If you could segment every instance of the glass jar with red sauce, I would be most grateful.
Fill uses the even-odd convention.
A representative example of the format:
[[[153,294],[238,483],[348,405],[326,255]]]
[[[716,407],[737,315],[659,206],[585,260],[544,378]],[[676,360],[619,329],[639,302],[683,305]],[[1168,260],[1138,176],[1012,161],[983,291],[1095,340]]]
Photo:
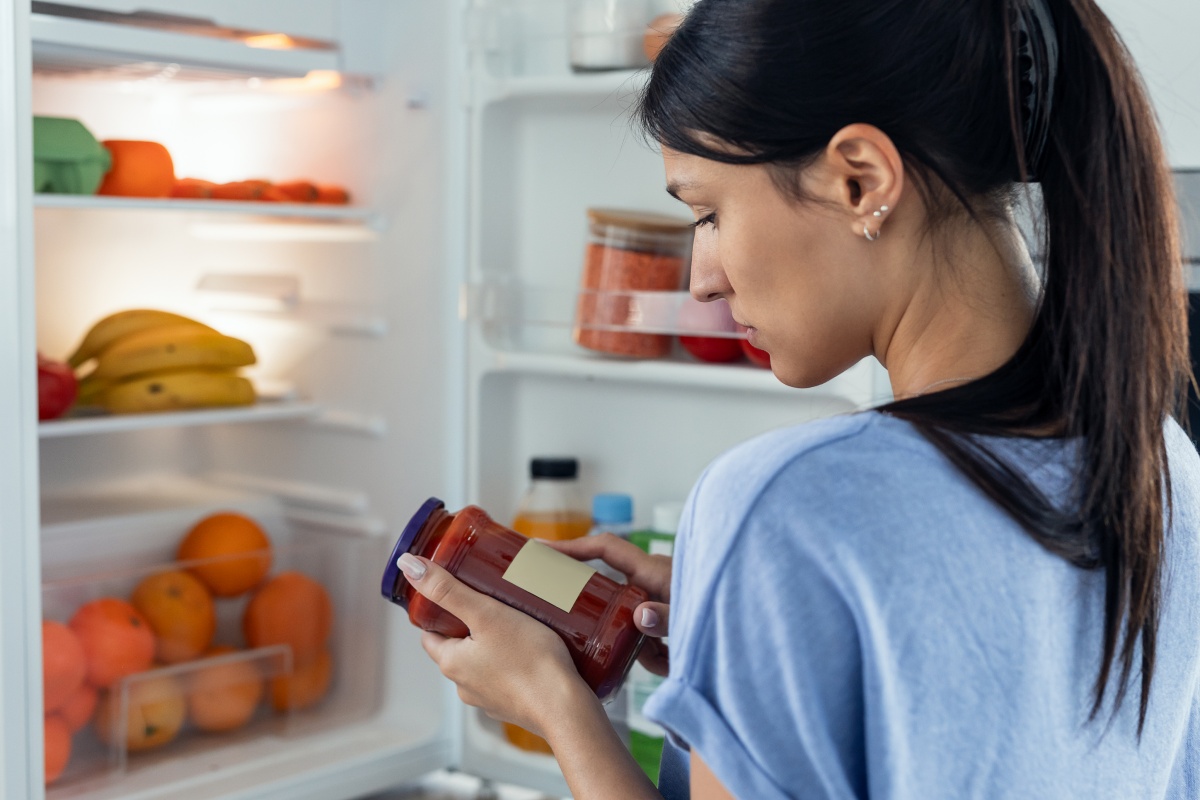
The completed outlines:
[[[404,577],[396,561],[406,552],[430,559],[476,591],[484,593],[545,623],[564,640],[579,673],[601,700],[610,697],[621,684],[635,660],[644,637],[633,624],[633,609],[649,598],[643,590],[614,581],[582,563],[495,522],[480,508],[468,505],[457,513],[447,512],[442,501],[430,497],[409,521],[395,546],[384,573],[381,587],[384,597],[407,609],[410,620],[417,627],[459,639],[470,635],[466,624],[415,591]]]

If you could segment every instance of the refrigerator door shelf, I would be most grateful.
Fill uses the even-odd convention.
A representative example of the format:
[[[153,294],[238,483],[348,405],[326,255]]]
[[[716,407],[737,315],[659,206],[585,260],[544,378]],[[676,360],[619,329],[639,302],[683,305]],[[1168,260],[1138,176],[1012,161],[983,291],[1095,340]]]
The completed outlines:
[[[595,102],[610,97],[626,98],[633,100],[644,87],[649,74],[647,70],[615,70],[605,72],[538,75],[499,78],[490,76],[477,77],[474,89],[474,99],[480,106],[490,103],[544,100],[570,100]]]
[[[863,410],[886,400],[886,375],[873,358],[865,360],[821,386],[805,389],[797,389],[781,383],[770,371],[747,364],[719,365],[679,360],[629,360],[592,356],[571,356],[495,350],[484,372],[551,377],[565,377],[585,381],[711,389],[837,401],[843,411]]]
[[[303,77],[312,71],[338,71],[342,66],[337,49],[270,49],[250,46],[240,41],[35,13],[30,18],[34,72],[45,75],[124,78],[128,80],[147,79],[160,80]]]
[[[736,331],[725,301],[709,303],[697,301],[687,291],[582,291],[576,288],[525,285],[503,282],[463,286],[461,291],[460,314],[464,319],[480,323],[486,327],[522,326],[526,325],[565,328],[579,327],[610,331],[745,339],[745,334]],[[592,311],[583,321],[578,318],[577,309],[583,301]]]

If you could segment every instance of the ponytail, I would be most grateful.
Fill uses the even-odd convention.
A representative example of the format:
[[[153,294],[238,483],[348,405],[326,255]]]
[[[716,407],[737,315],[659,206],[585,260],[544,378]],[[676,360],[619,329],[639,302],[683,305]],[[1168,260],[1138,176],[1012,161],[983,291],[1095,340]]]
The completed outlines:
[[[1110,23],[1093,0],[1051,0],[1057,40],[1058,80],[1044,154],[1036,165],[1045,213],[1041,234],[1045,261],[1041,302],[1029,337],[1015,358],[996,373],[961,389],[889,404],[886,411],[909,420],[1045,547],[1080,567],[1105,571],[1105,605],[1101,666],[1093,687],[1091,719],[1102,711],[1116,666],[1113,712],[1123,703],[1137,657],[1140,677],[1139,734],[1144,727],[1155,664],[1166,532],[1170,515],[1169,471],[1163,425],[1169,417],[1182,415],[1188,376],[1186,299],[1171,178],[1150,102],[1129,54]],[[1080,461],[1073,506],[1065,511],[973,440],[972,434],[1046,431],[1080,441]],[[1022,131],[1018,55],[1009,43],[1011,131]],[[1017,138],[1020,169],[1026,175],[1023,143]]]
[[[1044,288],[1034,323],[1019,352],[996,372],[965,385],[888,404],[879,410],[907,420],[1046,549],[1084,569],[1104,570],[1106,584],[1102,662],[1093,687],[1092,719],[1104,708],[1114,673],[1113,713],[1121,705],[1136,664],[1140,679],[1139,735],[1145,724],[1155,661],[1170,494],[1164,423],[1182,412],[1188,376],[1186,301],[1170,177],[1152,109],[1128,52],[1094,0],[838,0],[700,0],[658,56],[637,113],[647,136],[675,150],[720,162],[803,168],[845,124],[865,121],[888,133],[920,189],[936,179],[977,218],[980,205],[1011,196],[1014,179],[1038,178],[1044,202]],[[1079,442],[1079,464],[1070,507],[1062,508],[989,447],[984,436],[1064,436]],[[934,225],[943,210],[929,203]]]
[[[1049,123],[1049,142],[1040,175],[1046,223],[1044,294],[1036,325],[1049,372],[1062,381],[1063,433],[1083,440],[1079,510],[1084,529],[1090,533],[1106,578],[1103,656],[1094,688],[1092,717],[1100,711],[1113,667],[1119,664],[1116,706],[1123,700],[1140,641],[1141,688],[1139,733],[1144,725],[1154,668],[1162,579],[1165,530],[1170,509],[1169,474],[1163,425],[1169,415],[1181,413],[1188,372],[1186,301],[1171,180],[1151,105],[1127,50],[1094,0],[1054,0],[1059,42],[1060,87]]]

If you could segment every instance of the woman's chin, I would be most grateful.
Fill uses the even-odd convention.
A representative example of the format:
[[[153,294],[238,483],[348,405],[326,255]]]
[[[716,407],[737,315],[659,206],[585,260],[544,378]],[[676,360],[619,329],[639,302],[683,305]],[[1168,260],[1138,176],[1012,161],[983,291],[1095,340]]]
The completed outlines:
[[[789,364],[787,360],[773,355],[770,366],[773,373],[780,382],[789,387],[800,389],[808,389],[820,386],[832,380],[842,373],[845,369],[832,369],[814,370]]]

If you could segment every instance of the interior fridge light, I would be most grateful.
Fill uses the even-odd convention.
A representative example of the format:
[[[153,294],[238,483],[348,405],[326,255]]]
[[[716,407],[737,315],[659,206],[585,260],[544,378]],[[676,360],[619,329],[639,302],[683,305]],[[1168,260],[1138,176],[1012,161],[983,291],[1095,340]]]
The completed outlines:
[[[298,45],[294,39],[286,34],[278,33],[267,33],[265,34],[257,34],[244,37],[243,41],[247,46],[255,48],[264,49],[285,50],[296,49]]]

